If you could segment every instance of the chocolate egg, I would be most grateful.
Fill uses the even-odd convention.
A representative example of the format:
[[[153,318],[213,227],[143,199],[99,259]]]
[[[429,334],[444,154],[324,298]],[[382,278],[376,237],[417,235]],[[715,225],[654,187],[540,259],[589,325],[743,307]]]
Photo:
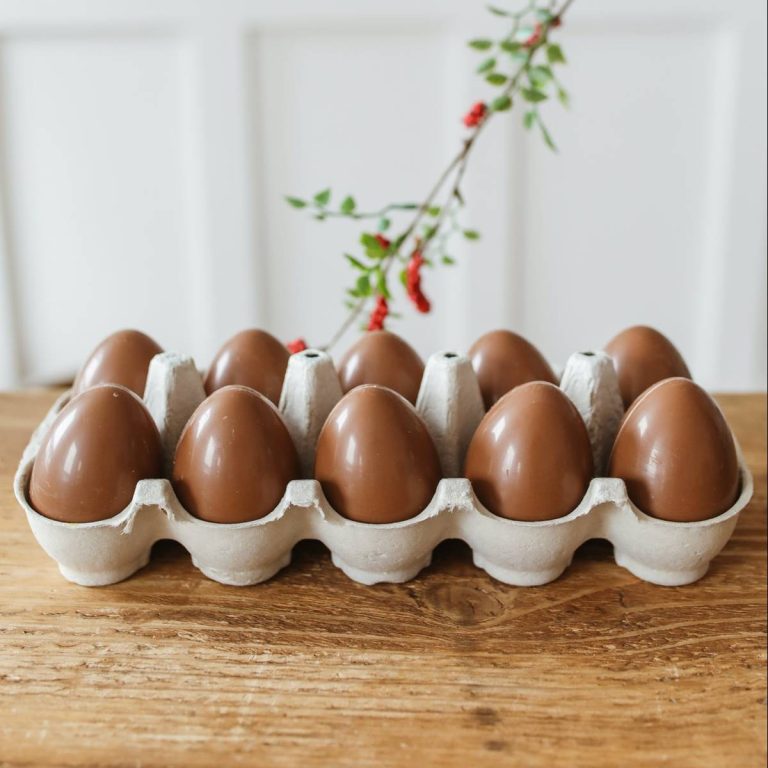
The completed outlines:
[[[542,381],[558,384],[555,373],[538,350],[524,338],[508,330],[496,330],[481,336],[470,348],[468,355],[477,376],[486,409],[488,409],[505,394],[519,385],[533,381]]]
[[[29,490],[29,500],[32,507],[41,514],[51,519],[74,523],[89,522],[111,518],[130,505],[138,480],[162,477],[162,452],[160,436],[153,420],[140,399],[125,387],[110,385],[100,385],[88,389],[72,399],[60,412],[43,439],[32,468]]]
[[[396,391],[414,405],[416,402],[424,370],[423,361],[411,346],[400,337],[387,331],[366,332],[346,353],[341,359],[338,368],[342,390],[347,393],[355,387],[365,384],[376,384]]]
[[[411,404],[391,389],[375,385],[364,385],[353,390],[343,397],[330,414],[318,438],[315,467],[315,478],[320,481],[328,501],[339,514],[352,520],[367,523],[394,523],[414,517],[427,507],[435,492],[441,476],[438,454],[426,426]]]
[[[82,367],[75,381],[73,393],[77,394],[93,386],[101,384],[117,384],[128,388],[139,396],[143,398],[149,365],[154,356],[164,351],[153,339],[143,333],[135,330],[122,330],[111,335],[102,341],[91,354]]]
[[[288,483],[299,477],[298,457],[290,435],[276,408],[262,395],[251,388],[240,386],[226,386],[213,393],[196,409],[182,432],[176,450],[172,475],[172,482],[178,498],[189,513],[206,521],[220,523],[238,523],[259,519],[273,511],[283,497]]]
[[[629,407],[640,394],[654,384],[664,379],[675,377],[691,378],[689,370],[680,353],[666,337],[655,329],[645,326],[635,326],[626,329],[613,338],[604,349],[613,359],[625,408]]]
[[[638,508],[649,515],[667,520],[685,522],[708,519],[724,512],[734,504],[739,493],[740,477],[737,453],[732,434],[717,404],[702,388],[686,378],[671,378],[658,383],[639,397],[624,417],[615,441],[609,463],[609,475],[625,480],[629,496]]]
[[[465,476],[471,481],[476,496],[489,511],[501,517],[525,521],[549,520],[565,516],[574,510],[582,500],[589,486],[593,472],[592,452],[586,427],[576,408],[559,388],[548,382],[531,382],[517,387],[502,397],[483,418],[470,442],[465,463]]]
[[[237,334],[228,340],[219,350],[212,362],[204,382],[205,391],[209,394],[227,385],[239,385],[249,387],[261,393],[276,405],[279,403],[284,378],[290,354],[287,348],[272,335],[262,330],[248,329]]]

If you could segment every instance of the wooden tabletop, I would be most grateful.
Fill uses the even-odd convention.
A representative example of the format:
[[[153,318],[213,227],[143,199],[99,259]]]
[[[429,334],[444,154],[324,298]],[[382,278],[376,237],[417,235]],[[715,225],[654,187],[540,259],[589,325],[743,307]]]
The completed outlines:
[[[202,577],[180,546],[165,541],[155,546],[151,564],[125,583],[93,590],[68,584],[37,545],[11,492],[12,475],[29,434],[53,401],[55,391],[0,395],[0,765],[284,766],[591,766],[764,766],[766,757],[766,408],[764,395],[719,397],[757,481],[754,500],[741,517],[734,536],[702,581],[684,588],[662,588],[643,583],[613,563],[609,544],[591,541],[580,549],[571,568],[556,582],[540,588],[514,588],[495,582],[473,566],[467,546],[448,541],[436,549],[433,565],[408,585],[359,586],[333,567],[323,545],[305,541],[294,550],[294,563],[268,583],[248,588],[226,587]]]

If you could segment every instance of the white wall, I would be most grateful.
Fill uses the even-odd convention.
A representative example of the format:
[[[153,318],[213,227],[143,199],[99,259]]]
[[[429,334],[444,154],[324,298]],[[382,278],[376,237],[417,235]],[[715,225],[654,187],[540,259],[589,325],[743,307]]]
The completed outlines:
[[[463,135],[458,118],[487,88],[473,73],[477,59],[463,41],[500,25],[479,3],[466,0],[198,0],[0,0],[0,387],[67,378],[98,339],[120,326],[142,327],[167,348],[192,352],[204,366],[221,341],[244,325],[259,324],[285,339],[301,335],[321,344],[344,317],[340,294],[348,272],[340,255],[356,242],[357,229],[345,223],[316,224],[284,205],[283,193],[309,194],[330,183],[339,194],[353,191],[365,207],[422,196]],[[506,325],[526,334],[556,364],[576,349],[597,347],[630,322],[659,326],[680,346],[697,378],[709,388],[765,388],[766,108],[765,3],[761,0],[651,0],[576,0],[560,36],[570,63],[562,72],[574,100],[569,113],[554,105],[546,110],[561,151],[555,156],[518,127],[518,114],[490,125],[467,177],[468,221],[485,234],[478,245],[456,245],[459,267],[426,273],[426,288],[437,308],[427,319],[410,312],[395,326],[425,354],[439,348],[465,349],[483,330]]]

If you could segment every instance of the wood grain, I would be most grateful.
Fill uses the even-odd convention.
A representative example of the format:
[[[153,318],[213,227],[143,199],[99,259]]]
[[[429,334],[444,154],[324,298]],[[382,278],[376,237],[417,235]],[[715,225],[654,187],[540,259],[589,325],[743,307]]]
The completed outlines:
[[[88,589],[68,584],[36,543],[11,493],[11,477],[28,436],[54,398],[54,391],[0,395],[0,763],[8,765],[85,766],[331,765],[550,766],[763,766],[766,756],[766,407],[763,395],[720,397],[756,478],[756,496],[741,518],[733,538],[703,581],[685,588],[660,588],[641,582],[612,563],[610,544],[599,542],[584,544],[566,575],[546,587],[523,589],[500,585],[472,566],[468,547],[455,541],[442,544],[428,570],[408,585],[357,586],[332,566],[326,549],[309,541],[296,547],[293,564],[269,583],[249,588],[224,587],[201,576],[178,544],[158,543],[151,564],[132,579],[110,588]]]

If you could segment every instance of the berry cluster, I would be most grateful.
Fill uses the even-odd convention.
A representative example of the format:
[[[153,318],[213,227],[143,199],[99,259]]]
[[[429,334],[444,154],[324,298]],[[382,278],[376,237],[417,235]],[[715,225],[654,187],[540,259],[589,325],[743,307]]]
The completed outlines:
[[[463,118],[464,125],[471,128],[476,127],[481,123],[486,116],[488,111],[487,105],[483,102],[476,102],[467,114]]]
[[[370,316],[367,328],[368,331],[384,330],[384,322],[389,313],[389,309],[387,300],[383,295],[379,295],[376,300],[373,311]]]
[[[293,354],[304,351],[309,348],[306,342],[303,338],[298,338],[292,341],[291,341],[286,344],[287,349]]]
[[[406,268],[406,285],[407,295],[420,313],[429,313],[431,306],[429,299],[424,294],[421,287],[421,268],[425,262],[421,251],[418,247],[412,254]]]

